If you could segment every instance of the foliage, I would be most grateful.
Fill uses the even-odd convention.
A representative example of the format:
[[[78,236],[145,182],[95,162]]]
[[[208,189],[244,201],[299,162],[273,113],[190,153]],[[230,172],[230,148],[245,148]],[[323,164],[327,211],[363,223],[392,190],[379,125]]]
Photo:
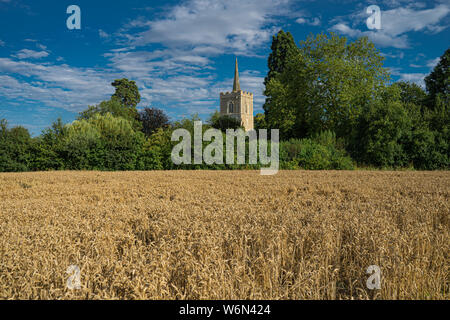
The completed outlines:
[[[29,164],[31,157],[31,145],[32,141],[28,130],[20,126],[11,128],[9,130],[7,122],[5,119],[0,120],[0,172],[17,172],[29,170]]]
[[[400,99],[402,103],[407,104],[413,104],[419,106],[424,105],[426,100],[427,96],[426,92],[418,85],[414,83],[404,81],[400,81],[393,84],[393,86],[398,87],[400,91]]]
[[[360,118],[351,147],[354,156],[357,160],[367,164],[372,164],[382,167],[400,167],[408,164],[407,157],[402,142],[408,140],[411,128],[411,119],[401,103],[397,100],[388,97],[386,99],[375,101],[366,107]]]
[[[287,61],[283,72],[269,81],[266,86],[266,95],[270,98],[266,105],[266,120],[269,128],[279,128],[284,139],[291,137],[295,138],[310,137],[322,131],[329,130],[335,131],[338,137],[347,137],[351,132],[365,106],[376,98],[380,87],[384,86],[389,77],[388,73],[382,66],[383,58],[370,41],[364,37],[350,43],[345,38],[332,33],[330,35],[320,34],[315,37],[311,36],[305,41],[300,42],[299,52]]]
[[[259,113],[254,116],[254,126],[255,130],[263,129],[267,129],[267,124],[265,119],[265,115],[263,113]]]
[[[449,105],[450,103],[450,71],[449,67],[450,63],[450,49],[449,47],[441,57],[439,62],[434,68],[430,75],[425,78],[425,82],[428,94],[428,107],[433,108],[437,105],[438,101],[437,100],[439,96],[444,104]]]
[[[81,112],[77,120],[87,120],[93,117],[98,114],[105,115],[109,113],[115,117],[121,117],[131,122],[135,130],[139,130],[143,127],[139,119],[139,115],[137,109],[134,107],[128,108],[123,106],[123,104],[118,100],[113,98],[110,100],[101,102],[100,104],[93,106],[89,106],[87,110]]]
[[[280,30],[277,34],[273,36],[272,40],[271,51],[268,58],[268,74],[264,81],[264,84],[267,85],[271,79],[276,78],[280,74],[284,72],[287,63],[293,56],[297,54],[298,50],[293,37],[291,33]]]
[[[145,139],[142,133],[134,131],[131,124],[128,120],[118,117],[114,117],[109,113],[105,115],[98,114],[87,120],[79,120],[67,126],[67,133],[64,138],[64,150],[67,169],[122,170],[135,170],[138,166],[138,161],[141,156]]]
[[[146,108],[139,113],[139,119],[142,124],[142,130],[147,137],[151,136],[157,129],[162,128],[166,128],[170,125],[168,116],[162,110],[155,108]]]
[[[141,97],[137,86],[135,81],[131,81],[125,78],[116,80],[111,84],[115,87],[115,92],[111,98],[116,99],[121,102],[122,105],[128,108],[135,108],[140,101]]]
[[[269,84],[271,80],[277,77],[285,71],[287,63],[298,53],[298,49],[296,45],[293,37],[290,32],[285,33],[282,29],[277,34],[272,37],[271,52],[268,58],[268,73],[264,80],[264,84],[266,88],[264,93],[267,97],[263,108],[265,112],[266,118],[268,113],[271,109],[272,101],[272,95],[270,91],[271,90],[267,90]]]
[[[242,128],[241,122],[237,119],[231,116],[227,115],[221,115],[217,110],[211,117],[209,121],[208,121],[212,128],[218,129],[224,132],[228,129],[235,129]]]
[[[334,133],[330,131],[326,131],[319,134],[313,139],[292,139],[282,142],[280,146],[280,159],[282,168],[289,169],[297,169],[301,168],[307,170],[353,170],[355,167],[351,158],[347,155],[346,151],[339,147]]]

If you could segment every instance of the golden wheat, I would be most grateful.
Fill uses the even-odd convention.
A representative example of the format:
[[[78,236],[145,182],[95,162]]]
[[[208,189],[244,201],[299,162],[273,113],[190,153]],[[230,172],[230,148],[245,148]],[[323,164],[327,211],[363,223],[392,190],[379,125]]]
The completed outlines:
[[[0,299],[380,299],[449,299],[449,208],[450,172],[326,172],[284,171],[275,176],[261,176],[255,171],[173,171],[169,172],[65,172],[0,174]],[[373,291],[366,288],[367,269],[371,264],[381,267],[381,290]],[[67,268],[72,265],[80,267],[80,290],[67,288]]]

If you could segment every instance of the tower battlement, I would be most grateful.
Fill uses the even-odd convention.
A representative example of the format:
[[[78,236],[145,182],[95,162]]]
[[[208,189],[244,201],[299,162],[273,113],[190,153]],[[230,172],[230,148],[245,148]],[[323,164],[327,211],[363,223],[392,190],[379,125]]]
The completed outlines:
[[[228,92],[228,91],[226,92],[220,92],[221,97],[222,95],[226,95],[235,94],[235,95],[240,94],[244,95],[253,96],[253,93],[245,91]]]

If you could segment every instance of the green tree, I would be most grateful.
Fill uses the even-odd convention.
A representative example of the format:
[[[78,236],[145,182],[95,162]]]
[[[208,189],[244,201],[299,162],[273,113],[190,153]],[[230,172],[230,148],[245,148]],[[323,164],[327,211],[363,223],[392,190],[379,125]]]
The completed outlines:
[[[449,67],[450,61],[450,49],[449,47],[441,57],[439,63],[435,67],[431,73],[425,78],[425,82],[428,94],[428,107],[432,109],[437,105],[437,101],[438,95],[444,104],[450,104],[450,71]]]
[[[165,111],[155,108],[146,108],[139,113],[139,118],[142,125],[142,130],[147,137],[151,136],[157,129],[161,128],[165,128],[169,126],[169,120],[168,116],[163,112]]]
[[[221,115],[217,110],[211,117],[208,122],[212,127],[220,130],[224,132],[228,129],[235,129],[242,128],[241,122],[235,118],[227,115]]]
[[[131,81],[125,78],[115,80],[112,84],[115,88],[115,92],[112,97],[113,99],[117,99],[126,107],[131,108],[135,108],[140,101],[141,97],[137,86],[135,81]]]
[[[292,57],[298,53],[298,48],[295,43],[294,39],[291,33],[280,30],[277,34],[272,37],[271,52],[268,59],[268,67],[269,69],[268,74],[265,78],[264,83],[266,86],[270,80],[274,78],[285,70],[286,64]]]
[[[68,169],[120,170],[134,170],[139,168],[139,161],[142,156],[143,146],[145,142],[145,138],[143,132],[135,132],[130,121],[120,117],[115,117],[109,113],[105,115],[97,114],[87,120],[78,120],[67,126],[67,131],[64,138],[65,146],[65,154],[66,164]]]
[[[405,104],[409,104],[411,103],[420,106],[424,105],[426,100],[427,96],[426,92],[418,85],[414,83],[405,81],[397,81],[394,85],[400,89],[400,100]]]
[[[355,126],[364,107],[372,101],[377,99],[380,89],[384,87],[389,79],[389,74],[382,66],[384,59],[369,40],[365,37],[349,43],[346,38],[332,33],[330,35],[322,34],[311,36],[301,42],[297,54],[289,58],[282,73],[270,79],[267,85],[265,94],[269,97],[265,107],[267,124],[269,128],[279,128],[281,135],[284,139],[294,137],[299,138],[312,136],[320,132],[328,130],[334,131],[338,137],[348,137]]]
[[[267,129],[267,126],[265,118],[265,114],[263,113],[257,113],[254,118],[254,124],[255,130],[263,129]]]
[[[4,120],[0,120],[0,172],[13,172],[28,171],[31,158],[31,149],[32,139],[27,129],[23,127],[19,126],[9,129],[7,121],[3,119]]]
[[[399,167],[408,166],[410,159],[407,150],[407,144],[411,139],[411,134],[412,122],[410,116],[399,98],[400,93],[397,87],[392,86],[385,89],[381,99],[372,102],[366,106],[360,116],[350,147],[351,152],[354,158],[360,162],[381,167]]]
[[[298,49],[296,45],[293,37],[291,33],[280,30],[277,34],[272,37],[271,52],[268,58],[268,73],[264,80],[264,84],[266,88],[271,80],[275,78],[285,70],[287,62],[291,59],[298,53]],[[267,96],[265,104],[263,106],[266,116],[270,105],[271,96],[269,91],[265,91],[265,95]]]
[[[32,148],[32,160],[31,169],[35,171],[60,170],[65,168],[64,149],[64,138],[67,132],[67,128],[59,117],[52,125],[51,127],[44,130],[40,136],[35,139]]]
[[[87,110],[83,111],[79,114],[78,120],[86,120],[90,119],[96,115],[96,114],[105,115],[109,113],[115,117],[120,117],[125,119],[131,122],[135,130],[142,130],[142,124],[139,120],[139,113],[135,107],[129,107],[131,108],[124,107],[122,103],[117,99],[112,98],[111,100],[101,102],[100,104],[93,106],[89,106]]]

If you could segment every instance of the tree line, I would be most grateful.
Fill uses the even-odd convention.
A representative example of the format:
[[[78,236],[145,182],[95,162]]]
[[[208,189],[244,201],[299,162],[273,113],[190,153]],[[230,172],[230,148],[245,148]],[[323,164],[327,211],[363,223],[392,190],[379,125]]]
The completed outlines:
[[[409,167],[428,170],[449,168],[449,71],[450,49],[447,49],[434,69],[425,79],[426,90],[411,82],[398,82],[392,83],[388,69],[383,67],[383,57],[366,36],[350,43],[346,38],[332,33],[328,34],[311,35],[297,46],[292,35],[281,30],[278,34],[273,37],[272,50],[268,60],[269,71],[264,83],[267,99],[264,105],[264,113],[255,116],[257,128],[279,128],[282,139],[294,145],[301,144],[302,139],[310,139],[327,132],[334,136],[339,147],[361,166],[392,168]]]
[[[297,45],[290,33],[281,30],[273,39],[268,62],[269,71],[264,81],[266,101],[263,107],[264,112],[255,116],[255,129],[280,129],[280,165],[282,169],[353,169],[357,167],[388,168],[410,168],[432,170],[449,168],[449,69],[450,48],[445,52],[432,72],[425,78],[426,90],[413,83],[407,82],[392,83],[388,69],[384,68],[382,55],[366,37],[351,42],[333,33],[312,35]],[[20,126],[10,128],[6,120],[0,120],[0,171],[7,172],[56,170],[157,170],[190,169],[258,169],[260,165],[174,165],[171,160],[172,149],[177,142],[171,142],[172,132],[180,127],[193,133],[195,121],[200,120],[197,115],[171,122],[163,110],[155,108],[136,109],[141,98],[136,83],[127,79],[119,79],[112,82],[115,92],[110,99],[82,111],[74,122],[65,125],[60,118],[36,137],[31,137],[27,129]],[[221,116],[217,111],[209,118],[203,129],[215,128],[223,131],[242,127],[233,117]]]

